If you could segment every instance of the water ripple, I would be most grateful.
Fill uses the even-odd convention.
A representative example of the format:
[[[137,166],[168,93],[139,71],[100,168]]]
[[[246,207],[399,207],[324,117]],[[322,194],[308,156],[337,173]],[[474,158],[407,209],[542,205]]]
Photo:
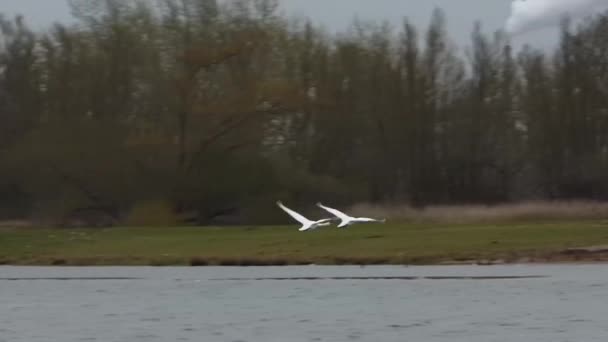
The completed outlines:
[[[542,342],[569,341],[599,342],[608,331],[603,321],[605,306],[602,300],[608,281],[604,266],[579,266],[517,265],[484,267],[469,266],[407,267],[324,267],[320,266],[248,268],[112,267],[37,268],[1,267],[0,326],[0,342],[95,341],[227,341],[256,342],[279,341],[414,341],[437,342],[452,341],[483,342],[517,336],[517,340]]]

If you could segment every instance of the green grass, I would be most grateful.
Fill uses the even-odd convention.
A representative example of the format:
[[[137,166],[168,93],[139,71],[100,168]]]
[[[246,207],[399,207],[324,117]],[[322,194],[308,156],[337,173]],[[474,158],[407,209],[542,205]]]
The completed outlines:
[[[28,228],[0,229],[0,262],[11,264],[127,265],[196,265],[215,264],[226,265],[301,264],[305,263],[334,264],[430,264],[448,261],[494,259],[514,261],[522,257],[542,258],[556,253],[565,248],[592,245],[608,244],[608,223],[600,221],[556,222],[555,223],[503,224],[392,224],[358,225],[343,229],[328,227],[309,232],[298,232],[295,226],[249,227],[195,227],[83,229],[38,229]]]

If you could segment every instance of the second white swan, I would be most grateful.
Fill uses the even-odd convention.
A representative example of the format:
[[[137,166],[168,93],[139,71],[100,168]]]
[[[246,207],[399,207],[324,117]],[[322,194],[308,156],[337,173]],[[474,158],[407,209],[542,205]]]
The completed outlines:
[[[347,226],[358,223],[368,223],[375,222],[384,223],[387,219],[377,219],[365,217],[353,217],[346,214],[336,209],[325,206],[320,203],[317,203],[317,206],[327,211],[335,216],[341,220],[340,224],[338,224],[338,228],[346,227]]]

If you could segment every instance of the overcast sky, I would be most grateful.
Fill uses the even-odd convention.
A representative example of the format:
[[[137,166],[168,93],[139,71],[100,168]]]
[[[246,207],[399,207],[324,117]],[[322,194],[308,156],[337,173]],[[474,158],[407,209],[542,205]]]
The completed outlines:
[[[510,13],[510,5],[511,1],[507,0],[280,0],[282,10],[289,15],[300,15],[308,17],[332,31],[339,31],[345,29],[354,18],[378,20],[387,20],[398,28],[403,17],[407,17],[420,28],[426,27],[431,13],[434,7],[442,7],[447,14],[449,34],[455,42],[461,45],[468,45],[470,32],[476,20],[481,20],[486,31],[490,32],[503,27],[506,20]],[[0,0],[0,12],[11,15],[18,13],[24,14],[29,23],[38,29],[58,20],[64,22],[71,20],[67,0]],[[539,47],[548,47],[556,41],[556,29],[545,29],[523,35],[513,42],[518,45],[523,42],[528,42]]]

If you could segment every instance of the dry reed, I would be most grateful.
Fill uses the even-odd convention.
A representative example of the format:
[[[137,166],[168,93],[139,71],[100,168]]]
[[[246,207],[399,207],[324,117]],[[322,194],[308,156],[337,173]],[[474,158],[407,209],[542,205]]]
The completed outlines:
[[[428,206],[420,209],[405,205],[381,205],[359,204],[352,206],[349,211],[350,214],[363,216],[382,217],[392,221],[450,223],[477,223],[556,220],[608,219],[608,202],[576,200],[577,201],[532,201],[508,204],[488,205],[442,205]]]

